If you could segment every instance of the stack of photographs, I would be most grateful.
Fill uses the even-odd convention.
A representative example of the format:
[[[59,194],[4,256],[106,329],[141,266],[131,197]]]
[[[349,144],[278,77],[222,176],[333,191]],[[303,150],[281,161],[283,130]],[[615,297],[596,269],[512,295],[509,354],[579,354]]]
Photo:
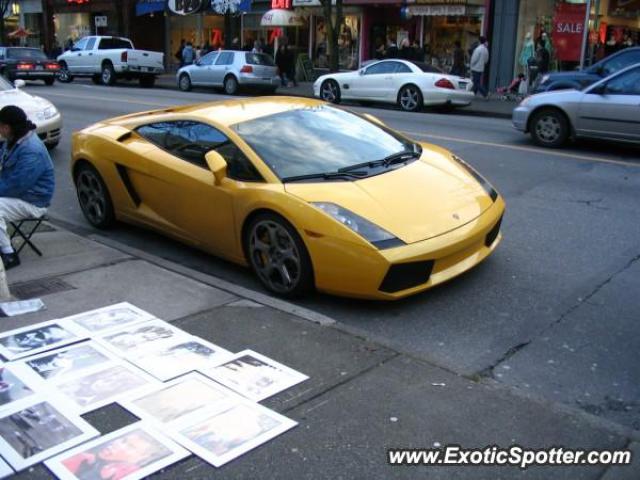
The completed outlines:
[[[42,352],[54,349],[86,339],[87,336],[73,331],[67,328],[58,320],[54,320],[14,330],[0,334],[0,354],[8,360],[13,360],[33,355]]]
[[[85,312],[62,319],[59,321],[71,330],[82,332],[88,335],[102,334],[107,331],[154,319],[155,316],[127,302],[124,302]]]
[[[0,410],[0,451],[12,468],[18,471],[35,464],[65,450],[98,436],[99,432],[77,415],[65,413],[41,396],[35,396],[15,402],[9,406]]]
[[[251,350],[246,350],[238,353],[223,363],[211,369],[201,371],[207,376],[246,397],[256,402],[261,401],[308,379],[305,375]]]
[[[46,466],[61,480],[92,480],[101,478],[135,480],[144,478],[168,466],[189,456],[189,452],[163,435],[157,430],[142,422],[138,422],[129,426],[65,452],[45,462]]]

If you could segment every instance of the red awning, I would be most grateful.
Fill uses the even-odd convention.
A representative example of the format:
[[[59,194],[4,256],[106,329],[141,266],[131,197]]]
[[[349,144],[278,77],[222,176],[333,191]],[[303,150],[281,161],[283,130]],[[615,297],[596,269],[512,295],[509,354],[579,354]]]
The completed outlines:
[[[9,33],[7,37],[14,38],[23,38],[33,34],[34,33],[29,30],[25,29],[21,27],[14,31]]]

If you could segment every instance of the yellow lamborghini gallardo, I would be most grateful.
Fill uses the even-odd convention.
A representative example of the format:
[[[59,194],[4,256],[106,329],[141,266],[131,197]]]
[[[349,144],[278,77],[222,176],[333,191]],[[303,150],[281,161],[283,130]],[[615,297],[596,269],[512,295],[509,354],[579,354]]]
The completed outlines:
[[[501,238],[500,226],[505,204],[493,187],[464,161],[442,148],[413,141],[392,130],[370,115],[360,116],[316,100],[281,97],[262,97],[163,109],[106,120],[74,133],[71,168],[82,212],[93,226],[106,229],[116,220],[147,227],[231,261],[250,266],[267,290],[283,296],[297,296],[314,288],[328,293],[370,299],[399,299],[448,280],[477,265],[495,249]]]

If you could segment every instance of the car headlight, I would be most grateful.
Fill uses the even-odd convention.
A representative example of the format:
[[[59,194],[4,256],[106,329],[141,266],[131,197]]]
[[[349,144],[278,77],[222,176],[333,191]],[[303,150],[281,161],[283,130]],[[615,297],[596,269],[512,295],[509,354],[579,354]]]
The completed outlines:
[[[56,116],[58,112],[57,113],[57,109],[53,106],[48,106],[50,107],[45,108],[43,112],[44,118],[46,119],[50,119]]]
[[[483,188],[493,201],[497,200],[498,195],[497,191],[493,187],[484,177],[479,174],[476,170],[455,154],[452,154],[452,159],[464,167],[474,178]]]
[[[526,96],[519,104],[519,106],[526,106],[530,101],[532,97],[530,96]]]
[[[396,247],[405,244],[404,242],[385,230],[351,211],[333,203],[325,202],[313,202],[312,204],[365,239],[380,249]]]

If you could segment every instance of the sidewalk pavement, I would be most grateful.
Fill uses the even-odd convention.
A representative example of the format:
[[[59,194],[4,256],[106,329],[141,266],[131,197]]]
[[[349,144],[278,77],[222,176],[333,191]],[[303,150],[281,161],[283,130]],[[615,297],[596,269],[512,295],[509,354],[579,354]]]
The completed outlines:
[[[43,258],[24,250],[21,265],[7,273],[13,295],[43,298],[48,310],[0,320],[1,332],[119,302],[128,301],[189,332],[234,352],[251,348],[307,375],[310,379],[266,401],[265,405],[299,422],[299,426],[217,470],[194,455],[162,471],[156,478],[167,479],[388,479],[394,478],[465,479],[631,479],[640,477],[640,434],[577,410],[541,401],[487,380],[479,383],[366,339],[364,335],[305,310],[99,237],[83,238],[57,225],[47,225],[33,237],[44,253]],[[514,467],[426,467],[392,467],[387,463],[386,448],[431,448],[451,444],[480,448],[490,445],[505,447],[515,444],[535,448],[557,446],[594,449],[619,449],[630,445],[635,454],[633,466],[623,467],[585,466],[536,466],[524,471]],[[83,416],[104,435],[134,422],[136,418],[115,403]],[[45,467],[39,465],[16,476],[27,480],[51,478]]]
[[[487,116],[497,118],[511,118],[513,109],[517,106],[517,102],[491,98],[487,101],[479,97],[467,107],[455,109],[456,114],[483,116]],[[279,95],[297,96],[313,98],[313,82],[301,82],[295,87],[279,87],[276,93]],[[175,74],[165,74],[158,77],[155,87],[167,89],[178,89]],[[215,91],[212,89],[194,87],[194,91],[210,92]],[[434,111],[436,110],[423,109],[425,112]],[[384,104],[376,104],[380,107]]]

